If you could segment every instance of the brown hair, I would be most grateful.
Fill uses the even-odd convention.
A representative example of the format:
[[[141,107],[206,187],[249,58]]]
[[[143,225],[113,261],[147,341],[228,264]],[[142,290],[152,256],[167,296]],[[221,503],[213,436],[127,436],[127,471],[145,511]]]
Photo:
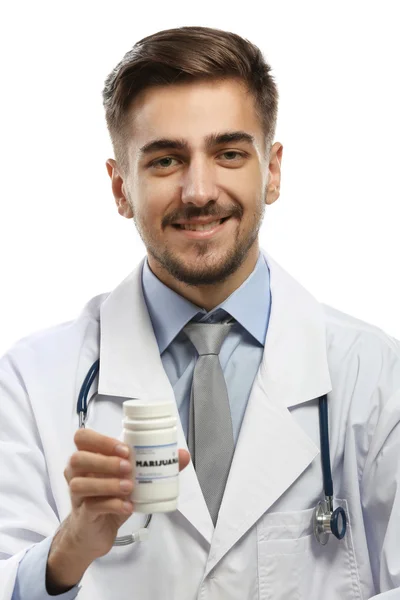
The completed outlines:
[[[257,115],[262,125],[265,136],[265,149],[267,157],[275,134],[278,105],[278,91],[273,78],[270,74],[271,68],[265,61],[258,47],[236,34],[218,29],[196,26],[187,26],[178,28],[160,31],[137,42],[128,52],[108,76],[102,93],[106,121],[118,166],[125,174],[128,169],[127,149],[129,136],[129,109],[137,95],[143,90],[152,86],[162,86],[183,82],[240,78],[247,86],[247,90],[254,96]]]

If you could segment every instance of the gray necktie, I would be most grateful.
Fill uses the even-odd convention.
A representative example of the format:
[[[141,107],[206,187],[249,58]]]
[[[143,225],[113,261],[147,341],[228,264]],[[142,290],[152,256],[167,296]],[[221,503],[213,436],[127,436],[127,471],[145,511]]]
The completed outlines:
[[[218,355],[223,342],[233,323],[212,324],[200,323],[189,323],[183,330],[194,345],[199,355],[195,366],[191,391],[188,445],[202,491],[212,519],[215,526],[234,452],[234,446],[232,424],[229,402],[226,384]]]

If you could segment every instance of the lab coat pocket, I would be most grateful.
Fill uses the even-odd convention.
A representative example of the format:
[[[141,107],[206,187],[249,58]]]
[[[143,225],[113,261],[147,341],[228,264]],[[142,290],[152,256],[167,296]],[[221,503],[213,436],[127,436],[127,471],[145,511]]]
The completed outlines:
[[[327,546],[320,545],[314,537],[313,528],[313,509],[300,511],[266,514],[258,523],[258,560],[259,600],[321,600],[362,600],[355,560],[350,526],[344,539],[339,541],[331,534]],[[347,513],[347,503],[343,500],[334,500],[334,506],[343,506]]]

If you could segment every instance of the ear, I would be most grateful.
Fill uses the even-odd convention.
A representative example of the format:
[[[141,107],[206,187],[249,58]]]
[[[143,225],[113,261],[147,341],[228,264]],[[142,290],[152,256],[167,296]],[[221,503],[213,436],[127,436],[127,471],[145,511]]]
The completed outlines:
[[[112,191],[118,211],[120,215],[126,218],[133,218],[133,213],[132,208],[129,202],[124,189],[124,181],[119,171],[116,161],[112,159],[108,159],[106,162],[106,166],[108,174],[111,180]]]
[[[280,194],[281,172],[281,163],[282,159],[283,147],[278,141],[272,147],[270,152],[269,173],[269,181],[267,190],[266,203],[267,205],[271,205],[278,199]]]

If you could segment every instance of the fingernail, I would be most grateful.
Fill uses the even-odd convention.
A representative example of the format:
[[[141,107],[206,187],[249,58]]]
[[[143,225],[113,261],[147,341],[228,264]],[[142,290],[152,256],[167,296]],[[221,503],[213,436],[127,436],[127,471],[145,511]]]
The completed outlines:
[[[120,461],[120,468],[121,472],[125,473],[129,473],[132,469],[131,463],[127,460],[124,459]]]
[[[124,502],[123,505],[123,511],[127,514],[128,514],[132,513],[133,509],[133,504],[130,502]]]
[[[118,444],[115,448],[115,452],[119,455],[125,457],[129,456],[129,450],[127,446],[126,445]]]
[[[131,480],[126,479],[120,481],[120,489],[124,492],[129,492],[132,490],[133,486],[133,484]]]

